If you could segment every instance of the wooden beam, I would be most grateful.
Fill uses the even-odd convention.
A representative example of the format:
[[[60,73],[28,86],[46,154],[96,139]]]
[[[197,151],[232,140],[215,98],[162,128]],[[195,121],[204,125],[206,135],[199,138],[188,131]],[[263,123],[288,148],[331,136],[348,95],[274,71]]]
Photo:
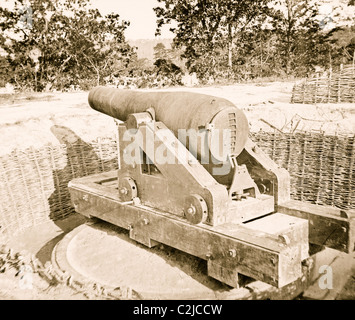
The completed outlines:
[[[238,272],[234,269],[230,269],[218,263],[213,262],[212,260],[208,260],[207,264],[208,270],[208,275],[213,278],[225,283],[230,286],[235,288],[239,288],[239,281]]]
[[[316,205],[295,200],[290,200],[277,206],[277,211],[286,214],[309,220],[309,241],[310,243],[335,249],[343,252],[350,253],[354,252],[355,234],[355,210],[349,210],[345,211],[334,207]]]
[[[273,214],[266,216],[261,219],[254,220],[245,224],[245,227],[255,230],[263,231],[263,232],[274,235],[285,241],[291,243],[298,244],[301,251],[301,261],[305,260],[309,256],[308,227],[308,220],[298,218],[283,214],[277,212]]]
[[[268,234],[258,230],[251,230],[242,225],[233,225],[232,231],[228,232],[228,228],[214,230],[212,226],[203,224],[195,225],[188,223],[185,219],[141,205],[126,204],[119,201],[118,191],[114,188],[100,184],[101,174],[77,179],[71,182],[69,188],[76,211],[86,216],[93,216],[130,230],[135,239],[141,239],[146,244],[155,244],[152,240],[165,244],[206,260],[210,259],[218,265],[234,274],[239,273],[270,284],[279,287],[286,285],[298,279],[301,275],[301,244],[294,243],[288,244],[283,243],[277,236]],[[230,282],[230,277],[225,276],[226,283]],[[107,180],[107,174],[103,177]],[[211,274],[216,274],[211,270]]]

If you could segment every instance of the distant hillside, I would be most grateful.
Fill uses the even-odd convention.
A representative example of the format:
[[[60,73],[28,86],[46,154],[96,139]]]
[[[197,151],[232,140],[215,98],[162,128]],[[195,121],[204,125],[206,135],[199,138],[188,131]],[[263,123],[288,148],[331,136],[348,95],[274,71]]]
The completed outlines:
[[[159,43],[163,43],[167,49],[171,48],[172,39],[140,39],[136,40],[128,40],[129,44],[134,47],[138,47],[137,52],[139,60],[140,59],[146,58],[151,61],[153,62],[154,60],[154,47]]]

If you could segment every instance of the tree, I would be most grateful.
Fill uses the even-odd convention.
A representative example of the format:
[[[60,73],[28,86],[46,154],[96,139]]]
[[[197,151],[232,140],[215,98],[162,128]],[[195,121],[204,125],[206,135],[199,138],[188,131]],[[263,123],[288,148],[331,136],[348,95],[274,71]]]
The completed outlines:
[[[154,60],[163,59],[167,59],[168,57],[168,52],[164,44],[160,42],[154,47]]]
[[[124,31],[126,24],[120,22],[118,14],[110,14],[103,18],[97,9],[74,11],[73,23],[68,24],[67,33],[68,45],[65,49],[66,57],[75,60],[75,68],[72,69],[71,75],[74,79],[76,75],[89,74],[94,72],[96,76],[96,85],[99,85],[102,78],[118,71],[124,72],[129,62],[133,52],[130,46],[125,42]]]
[[[126,42],[124,36],[124,31],[129,23],[125,21],[121,21],[118,14],[111,14],[103,17],[97,9],[90,9],[89,0],[62,1],[50,0],[14,0],[14,7],[10,9],[0,6],[0,28],[2,32],[0,39],[0,46],[5,52],[6,58],[11,67],[10,74],[10,81],[21,87],[28,87],[38,91],[42,90],[49,85],[62,89],[71,85],[84,85],[85,80],[93,83],[98,85],[103,77],[114,70],[121,69],[125,67],[132,51]]]
[[[327,32],[322,30],[322,25],[318,19],[319,9],[317,2],[310,0],[282,0],[280,1],[275,1],[274,8],[272,15],[272,21],[273,27],[278,39],[277,49],[276,53],[281,62],[282,67],[287,75],[298,73],[298,75],[303,75],[310,71],[315,65],[319,64],[321,57],[327,57],[327,53],[328,48],[327,44],[328,38]]]
[[[7,59],[4,57],[0,55],[0,87],[4,87],[8,81],[9,80],[8,71],[10,68],[10,66]]]
[[[331,64],[340,65],[340,64],[353,63],[355,64],[355,25],[350,27],[339,27],[332,30],[329,34],[329,42],[331,58],[332,62]]]
[[[257,18],[265,14],[269,9],[267,6],[268,0],[247,0],[243,1],[231,0],[157,0],[164,5],[154,8],[157,18],[157,29],[156,34],[160,34],[163,25],[174,21],[178,25],[169,29],[175,34],[174,43],[176,47],[184,49],[182,57],[187,59],[187,66],[189,70],[197,72],[201,77],[207,74],[214,73],[216,69],[228,69],[231,73],[233,66],[233,53],[237,55],[237,50],[234,50],[234,46],[238,39],[245,30],[253,24]]]

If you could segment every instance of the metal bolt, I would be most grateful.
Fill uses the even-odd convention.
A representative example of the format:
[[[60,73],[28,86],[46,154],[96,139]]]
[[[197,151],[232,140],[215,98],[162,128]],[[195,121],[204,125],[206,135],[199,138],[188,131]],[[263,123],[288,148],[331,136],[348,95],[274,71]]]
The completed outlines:
[[[121,187],[123,188],[120,188],[120,193],[123,194],[127,194],[128,192],[128,191],[125,187]]]
[[[270,260],[273,265],[276,265],[276,260],[273,256]]]
[[[234,249],[229,249],[229,256],[235,258],[236,256],[236,250]]]
[[[143,218],[143,222],[146,226],[147,225],[149,224],[149,220],[145,218],[144,220]]]
[[[192,206],[191,206],[187,209],[187,213],[191,215],[195,214],[195,208]]]
[[[84,197],[82,197],[84,201],[88,201],[88,195],[86,194],[84,195],[82,196]]]

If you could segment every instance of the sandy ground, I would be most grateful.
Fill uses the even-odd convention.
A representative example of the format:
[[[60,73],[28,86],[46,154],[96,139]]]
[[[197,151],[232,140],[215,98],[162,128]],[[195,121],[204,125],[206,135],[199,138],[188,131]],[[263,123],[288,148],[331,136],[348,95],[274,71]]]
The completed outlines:
[[[249,296],[249,289],[227,292],[226,286],[206,276],[206,265],[204,261],[174,249],[162,245],[150,250],[141,245],[136,244],[128,238],[127,232],[118,231],[118,227],[111,227],[104,223],[105,226],[96,227],[84,236],[81,230],[70,243],[71,253],[67,257],[73,267],[88,279],[95,279],[104,285],[115,286],[119,285],[123,289],[129,285],[141,290],[140,297],[150,299],[155,296],[159,298],[181,299],[181,290],[176,290],[188,286],[192,292],[187,292],[190,297],[195,294],[199,297],[210,299],[223,299],[226,294],[228,299],[233,299],[237,296],[242,299]],[[345,300],[355,300],[355,256],[341,253],[330,249],[326,249],[318,254],[314,262],[314,267],[311,277],[311,286],[297,299],[332,300],[336,299]],[[21,279],[16,268],[8,268],[5,273],[0,273],[0,300],[5,299],[47,300],[52,299],[61,300],[65,299],[80,300],[106,299],[101,295],[96,295],[94,290],[68,287],[67,283],[59,283],[50,281],[37,273],[31,274],[32,286],[28,288],[21,287]],[[15,236],[6,244],[16,252],[24,253],[33,253],[44,266],[50,261],[53,249],[56,245],[62,242],[66,235],[86,221],[82,216],[77,214],[60,221],[60,224],[49,221],[31,228],[25,232]],[[330,266],[332,273],[332,288],[320,288],[319,283],[323,274],[319,271],[324,265]],[[147,289],[157,289],[149,293]],[[174,285],[175,280],[181,282]],[[270,290],[267,284],[265,290]],[[147,261],[150,261],[147,269]],[[147,288],[143,286],[149,284]]]
[[[64,125],[70,128],[83,140],[87,142],[94,140],[98,137],[115,136],[116,126],[112,118],[98,113],[90,109],[87,102],[88,92],[78,92],[76,93],[54,93],[7,95],[0,95],[0,156],[10,153],[15,149],[38,148],[49,143],[56,144],[60,143],[49,129],[54,125]],[[301,130],[352,135],[355,133],[355,104],[333,104],[311,105],[290,104],[293,83],[280,82],[276,83],[244,84],[216,87],[176,88],[167,89],[162,91],[191,91],[223,97],[233,102],[246,113],[252,131],[267,130],[279,130],[283,132],[291,132],[297,130]],[[67,225],[60,228],[52,223],[45,226],[39,226],[21,235],[15,236],[9,245],[17,250],[26,250],[35,254],[41,259],[43,263],[50,260],[50,253],[56,243],[69,231],[82,222],[79,218],[66,221]],[[14,299],[18,298],[31,299],[68,299],[86,299],[86,295],[78,295],[64,288],[60,289],[50,288],[47,283],[39,282],[38,291],[25,292],[18,288],[18,280],[12,273],[10,277],[0,273],[0,298]],[[345,287],[344,297],[355,299],[354,258],[335,255],[333,251],[327,252],[319,263],[336,263],[338,272],[338,283],[342,287],[327,295],[315,288],[309,290],[308,297],[319,299],[339,297],[339,292]]]
[[[7,154],[15,148],[24,149],[28,147],[38,148],[48,143],[58,144],[59,142],[51,132],[50,127],[54,125],[64,125],[70,128],[84,141],[88,142],[100,136],[113,136],[115,132],[115,125],[112,118],[92,110],[87,103],[88,92],[79,92],[77,93],[49,93],[13,96],[0,95],[0,136],[2,142],[0,146],[0,155]],[[250,85],[244,84],[217,87],[185,88],[175,88],[165,89],[160,91],[187,91],[208,94],[225,98],[229,100],[244,111],[247,116],[252,131],[267,130],[279,130],[283,132],[291,132],[297,130],[303,130],[319,132],[323,131],[330,134],[348,134],[352,135],[355,131],[355,106],[351,104],[328,104],[312,105],[290,104],[293,83],[283,82]]]

